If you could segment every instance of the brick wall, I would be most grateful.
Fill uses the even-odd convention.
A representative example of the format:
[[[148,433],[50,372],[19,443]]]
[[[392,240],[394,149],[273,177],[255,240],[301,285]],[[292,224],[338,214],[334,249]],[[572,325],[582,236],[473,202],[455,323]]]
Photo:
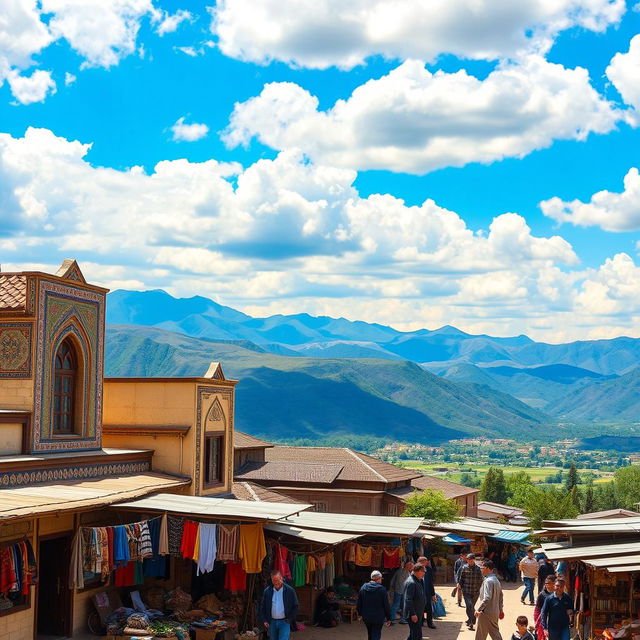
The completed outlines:
[[[7,615],[0,616],[0,637],[3,640],[33,640],[33,621],[34,611],[33,606],[31,608],[18,612]]]

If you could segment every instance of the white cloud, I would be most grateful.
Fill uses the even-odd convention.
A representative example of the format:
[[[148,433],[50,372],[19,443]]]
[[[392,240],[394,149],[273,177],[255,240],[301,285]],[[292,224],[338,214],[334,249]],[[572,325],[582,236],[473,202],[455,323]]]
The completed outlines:
[[[617,53],[612,59],[606,70],[606,74],[611,81],[621,94],[625,102],[640,112],[640,34],[633,37],[630,43],[629,49],[627,53]]]
[[[252,62],[265,63],[276,60],[295,66],[323,69],[332,66],[348,69],[363,62],[370,56],[381,55],[391,59],[417,58],[432,60],[442,53],[450,53],[463,58],[490,60],[513,56],[524,49],[542,51],[548,49],[557,33],[575,26],[599,32],[618,22],[626,9],[624,0],[483,0],[432,0],[420,2],[413,0],[398,0],[392,3],[384,0],[220,0],[210,10],[212,17],[211,31],[218,37],[221,51],[228,56]]]
[[[77,78],[76,76],[66,71],[65,76],[65,86],[70,86],[76,82]]]
[[[259,96],[236,104],[224,137],[228,145],[248,144],[253,136],[274,149],[300,148],[317,162],[360,169],[383,169],[421,173],[448,166],[462,166],[470,162],[491,162],[507,157],[521,157],[558,139],[584,140],[591,133],[607,133],[622,116],[592,88],[585,68],[568,69],[532,54],[518,63],[503,62],[482,81],[462,71],[456,73],[430,72],[419,61],[407,61],[386,75],[359,86],[347,100],[340,100],[328,111],[318,111],[318,99],[296,84],[286,82],[267,84]]]
[[[180,117],[171,128],[174,141],[187,141],[191,142],[199,140],[205,137],[209,133],[209,128],[207,125],[198,123],[186,124],[184,117]]]
[[[582,270],[571,245],[559,236],[543,237],[534,235],[523,217],[513,212],[497,215],[487,229],[471,229],[458,214],[427,200],[417,207],[385,193],[362,198],[354,186],[355,171],[311,163],[300,153],[289,151],[247,167],[210,160],[199,164],[181,160],[159,162],[150,174],[137,166],[125,171],[92,166],[84,159],[91,145],[58,137],[48,130],[29,129],[22,139],[0,133],[0,226],[6,235],[1,248],[17,263],[16,247],[27,263],[48,263],[70,255],[90,264],[91,278],[107,286],[160,287],[181,295],[206,294],[233,306],[263,312],[307,311],[389,323],[407,328],[451,323],[463,329],[502,334],[528,332],[545,339],[564,339],[603,334],[615,327],[627,327],[627,333],[640,333],[640,270],[627,255],[615,256],[598,270]]]
[[[13,70],[9,72],[8,81],[12,93],[18,102],[24,105],[44,101],[48,95],[52,95],[56,93],[56,84],[49,71],[37,70],[33,71],[30,76],[20,75],[17,71]]]
[[[181,23],[187,21],[191,21],[193,18],[192,14],[188,11],[181,9],[174,14],[169,14],[166,12],[158,12],[159,14],[156,18],[156,20],[160,20],[155,32],[162,36],[168,33],[172,33],[176,31]]]
[[[32,64],[32,56],[40,51],[51,43],[52,37],[46,26],[40,19],[37,0],[4,0],[2,4],[2,19],[0,19],[0,69],[4,64],[7,68],[12,67],[24,68]]]
[[[579,226],[599,226],[604,230],[617,232],[634,231],[640,229],[640,176],[637,168],[631,168],[624,178],[624,188],[622,192],[618,193],[605,190],[594,193],[589,202],[583,202],[577,199],[569,202],[561,200],[558,196],[541,202],[540,206],[544,215],[555,220],[560,223],[569,223]]]

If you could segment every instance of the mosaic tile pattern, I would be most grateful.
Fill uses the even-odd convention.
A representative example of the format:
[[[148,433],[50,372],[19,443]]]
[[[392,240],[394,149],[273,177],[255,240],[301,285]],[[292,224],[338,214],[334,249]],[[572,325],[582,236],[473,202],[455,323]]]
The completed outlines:
[[[0,325],[0,378],[29,378],[31,375],[31,350],[32,328],[30,323],[5,323]]]
[[[41,280],[38,295],[38,314],[36,334],[35,397],[32,448],[34,452],[99,449],[101,445],[102,400],[104,343],[104,316],[105,294],[98,292],[89,291],[49,281]],[[58,439],[53,436],[53,362],[57,348],[67,336],[72,336],[84,363],[81,381],[84,391],[77,437],[70,439]]]

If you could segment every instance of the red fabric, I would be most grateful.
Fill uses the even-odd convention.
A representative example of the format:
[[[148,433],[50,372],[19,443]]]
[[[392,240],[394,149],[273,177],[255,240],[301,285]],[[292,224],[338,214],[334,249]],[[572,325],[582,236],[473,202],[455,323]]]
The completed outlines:
[[[106,527],[108,542],[108,565],[111,570],[115,566],[114,555],[114,532],[112,527]]]
[[[117,568],[114,573],[114,584],[116,587],[127,586],[131,586],[135,584],[135,562],[130,562],[125,565]]]
[[[16,576],[14,564],[10,548],[0,549],[0,593],[6,593],[16,586]]]
[[[275,548],[274,559],[274,569],[280,571],[283,577],[286,578],[291,579],[292,577],[290,569],[288,562],[288,558],[289,552],[287,548],[279,544],[277,544]]]
[[[397,548],[393,550],[383,549],[383,568],[396,568],[400,567],[400,550],[401,549]]]
[[[225,575],[224,588],[233,591],[244,591],[246,588],[246,573],[242,567],[242,562],[230,562],[225,565],[226,569]]]
[[[181,551],[183,558],[193,559],[195,544],[199,526],[197,522],[185,520],[183,528],[183,533],[181,545]]]

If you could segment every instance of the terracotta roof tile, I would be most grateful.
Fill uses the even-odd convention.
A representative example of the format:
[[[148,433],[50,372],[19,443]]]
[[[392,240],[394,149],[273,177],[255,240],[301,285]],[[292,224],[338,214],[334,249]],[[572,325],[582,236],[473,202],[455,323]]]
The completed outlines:
[[[243,481],[245,482],[233,482],[231,492],[236,499],[243,500],[283,503],[293,504],[298,503],[303,504],[301,501],[273,490],[265,488],[255,483]]]
[[[236,430],[234,430],[233,445],[235,449],[264,448],[275,446],[274,445],[265,441],[261,440],[250,435]]]
[[[281,446],[277,445],[272,448],[265,450],[265,460],[272,462],[284,462],[291,461],[318,464],[339,464],[343,466],[337,479],[348,481],[382,482],[386,483],[404,481],[419,477],[421,474],[411,470],[393,465],[348,448],[328,447],[311,447]]]
[[[275,461],[277,462],[246,462],[235,474],[235,481],[253,480],[257,481],[266,480],[271,481],[331,484],[336,478],[342,469],[340,464],[311,464],[303,462]]]
[[[21,310],[26,308],[27,279],[26,276],[17,274],[0,274],[0,310]]]
[[[426,475],[420,475],[419,477],[412,480],[410,486],[400,487],[387,492],[402,499],[408,498],[416,491],[421,491],[428,489],[442,492],[445,498],[451,499],[476,493],[480,490],[455,483],[444,479]]]

